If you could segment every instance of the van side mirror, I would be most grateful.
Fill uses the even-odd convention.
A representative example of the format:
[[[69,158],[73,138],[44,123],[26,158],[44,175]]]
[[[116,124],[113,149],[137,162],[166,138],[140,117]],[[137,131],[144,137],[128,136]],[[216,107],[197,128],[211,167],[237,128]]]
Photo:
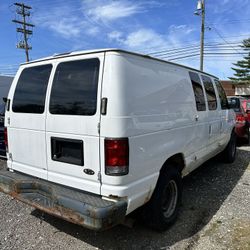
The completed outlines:
[[[250,109],[247,109],[246,112],[248,114],[250,114]]]
[[[7,97],[3,97],[3,102],[6,103],[7,103]]]

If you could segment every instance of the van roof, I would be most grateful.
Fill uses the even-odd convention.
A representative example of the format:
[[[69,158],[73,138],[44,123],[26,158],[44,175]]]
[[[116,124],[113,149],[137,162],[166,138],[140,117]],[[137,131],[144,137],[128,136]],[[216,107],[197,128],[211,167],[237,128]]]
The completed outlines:
[[[88,54],[104,52],[117,52],[130,54],[154,60],[163,62],[181,67],[186,68],[190,70],[196,71],[210,76],[218,79],[218,77],[200,70],[192,68],[191,67],[176,63],[167,61],[162,59],[150,56],[150,55],[138,53],[116,48],[104,48],[106,49],[87,50],[80,51],[68,52],[63,53],[55,54],[52,56],[47,57],[23,63],[20,65],[25,65],[43,61],[52,60],[56,58],[61,58],[75,56]]]

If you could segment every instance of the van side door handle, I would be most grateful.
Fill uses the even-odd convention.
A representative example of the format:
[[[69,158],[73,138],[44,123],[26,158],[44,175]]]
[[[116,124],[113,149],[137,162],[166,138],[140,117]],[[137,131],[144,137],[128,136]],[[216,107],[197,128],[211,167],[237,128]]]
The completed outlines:
[[[198,121],[199,119],[199,115],[197,113],[195,116],[195,121]]]

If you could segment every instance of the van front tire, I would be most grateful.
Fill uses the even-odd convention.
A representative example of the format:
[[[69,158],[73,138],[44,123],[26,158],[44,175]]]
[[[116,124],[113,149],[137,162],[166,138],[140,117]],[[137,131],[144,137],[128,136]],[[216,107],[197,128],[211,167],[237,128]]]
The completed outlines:
[[[168,166],[163,172],[161,172],[155,189],[150,201],[145,207],[143,213],[143,220],[153,229],[159,231],[165,231],[169,227],[176,221],[181,202],[182,190],[182,180],[181,175],[178,169],[172,166]]]

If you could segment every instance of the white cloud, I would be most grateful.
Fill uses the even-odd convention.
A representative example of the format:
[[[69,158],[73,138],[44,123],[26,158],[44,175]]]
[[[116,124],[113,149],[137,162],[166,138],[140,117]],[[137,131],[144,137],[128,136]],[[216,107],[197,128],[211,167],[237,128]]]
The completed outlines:
[[[86,29],[86,33],[91,36],[96,36],[100,31],[99,27],[95,26],[90,26],[90,27]]]
[[[127,35],[119,31],[114,31],[108,34],[108,38],[112,41],[117,43],[124,48],[136,51],[140,51],[145,53],[150,49],[153,47],[159,48],[163,46],[164,46],[165,42],[166,42],[163,37],[163,36],[156,32],[150,29],[147,29],[143,28],[136,31],[132,32]]]
[[[108,37],[110,41],[112,41],[122,43],[123,41],[122,39],[123,33],[119,31],[112,31],[112,32],[108,34]]]
[[[169,28],[169,33],[172,34],[177,33],[183,36],[183,35],[187,35],[193,32],[194,31],[196,30],[192,27],[187,25],[182,24],[184,25],[170,25]]]
[[[147,53],[154,51],[160,50],[163,48],[169,48],[184,45],[188,38],[191,40],[193,39],[193,35],[191,34],[195,29],[186,25],[182,25],[174,26],[176,25],[171,25],[166,33],[158,33],[152,29],[146,28],[141,28],[125,35],[125,33],[116,30],[109,33],[108,37],[112,42],[117,43],[121,46],[131,50],[135,50],[140,52]]]
[[[153,5],[153,0],[146,3],[142,2],[136,3],[129,1],[122,1],[100,0],[83,0],[82,3],[81,8],[79,8],[79,12],[73,9],[66,4],[58,8],[51,8],[50,10],[46,10],[46,13],[41,11],[38,15],[34,16],[34,22],[41,27],[45,27],[48,28],[57,34],[67,39],[75,38],[79,37],[83,35],[92,36],[98,35],[101,31],[105,33],[108,29],[113,29],[106,24],[123,18],[127,18],[137,13],[145,11],[145,6]],[[109,38],[112,40],[112,37]]]
[[[76,19],[74,18],[64,18],[58,21],[48,21],[47,24],[49,28],[62,35],[63,37],[68,38],[76,37],[80,34],[81,30],[81,27],[77,26],[75,26],[75,23]]]
[[[153,47],[157,47],[159,48],[165,45],[166,45],[166,41],[164,40],[163,36],[153,30],[149,29],[140,29],[140,30],[130,33],[123,42],[124,45],[131,49],[140,50],[145,50],[149,49]]]
[[[48,11],[46,15],[43,13],[34,17],[34,21],[36,25],[36,26],[48,28],[58,34],[64,38],[69,39],[80,36],[82,30],[86,29],[87,25],[86,21],[84,21],[80,20],[77,16],[73,16],[69,13],[70,14],[65,14],[67,9],[66,7],[61,7],[63,8]]]
[[[128,17],[142,11],[142,9],[140,5],[134,2],[126,1],[83,1],[83,9],[85,13],[86,14],[91,18],[96,21],[108,22],[117,20],[118,19]]]

